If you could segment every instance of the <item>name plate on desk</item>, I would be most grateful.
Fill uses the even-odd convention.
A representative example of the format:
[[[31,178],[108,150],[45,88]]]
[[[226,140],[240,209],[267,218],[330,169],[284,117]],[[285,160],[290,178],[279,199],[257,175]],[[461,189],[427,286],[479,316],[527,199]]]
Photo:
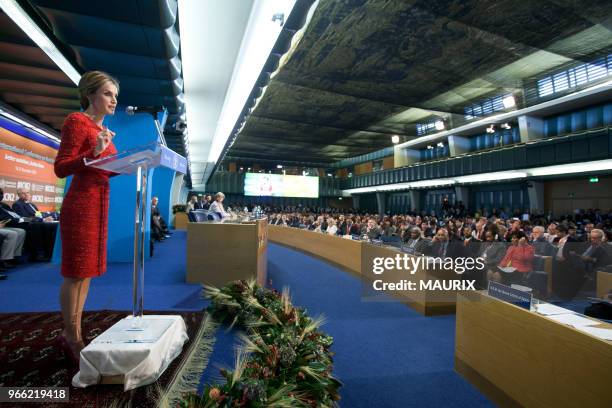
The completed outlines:
[[[515,304],[515,305],[525,309],[530,310],[530,306],[532,301],[532,294],[521,290],[510,287],[494,281],[489,281],[488,288],[488,295],[490,296],[509,303]]]

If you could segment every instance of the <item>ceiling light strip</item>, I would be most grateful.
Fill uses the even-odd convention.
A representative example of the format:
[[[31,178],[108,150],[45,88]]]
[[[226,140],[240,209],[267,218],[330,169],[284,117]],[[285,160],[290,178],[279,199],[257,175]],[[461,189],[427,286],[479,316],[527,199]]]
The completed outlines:
[[[53,61],[70,79],[75,85],[79,82],[81,75],[74,67],[64,56],[51,40],[47,36],[43,31],[30,17],[15,0],[0,0],[0,7],[15,23],[18,27],[24,31],[32,41],[37,44],[39,48],[45,52]]]
[[[435,179],[412,182],[383,185],[342,190],[344,194],[354,194],[390,191],[434,187],[448,186],[459,184],[498,181],[516,179],[524,179],[530,177],[539,177],[555,175],[569,175],[612,170],[612,159],[605,160],[548,166],[528,169],[522,169],[514,171],[495,172],[464,176],[447,179]]]

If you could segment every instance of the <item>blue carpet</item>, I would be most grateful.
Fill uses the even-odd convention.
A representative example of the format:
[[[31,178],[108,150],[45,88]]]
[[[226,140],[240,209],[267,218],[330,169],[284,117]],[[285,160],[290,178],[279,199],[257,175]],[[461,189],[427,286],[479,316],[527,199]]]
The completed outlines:
[[[430,317],[425,318],[398,302],[361,302],[361,280],[335,267],[302,253],[272,243],[269,247],[269,276],[275,288],[290,287],[294,305],[305,306],[312,317],[323,313],[328,320],[323,330],[335,337],[335,374],[343,383],[340,405],[344,407],[470,407],[493,406],[480,393],[453,371],[454,337],[455,316]],[[151,310],[200,310],[208,304],[200,296],[200,285],[184,283],[186,234],[177,230],[170,239],[156,245],[155,256],[145,263],[145,308]],[[59,309],[58,294],[61,278],[58,266],[49,264],[27,264],[10,271],[8,280],[0,281],[0,312],[54,311]],[[85,310],[113,309],[131,310],[132,267],[131,263],[111,263],[104,277],[93,279]],[[219,379],[219,367],[233,367],[235,332],[217,331],[217,340],[210,358],[210,363],[202,378],[202,385]]]
[[[334,337],[335,365],[334,373],[343,383],[340,405],[346,407],[487,407],[494,406],[473,387],[453,371],[455,316],[423,317],[406,306],[396,302],[361,302],[361,280],[325,262],[279,245],[269,244],[268,273],[274,287],[280,291],[285,285],[290,288],[294,305],[304,306],[312,317],[323,313],[328,319],[322,329]],[[232,334],[220,331],[210,359],[211,363],[204,374],[201,383],[208,383],[218,377],[218,366],[232,367],[235,338]]]
[[[200,310],[207,305],[206,301],[200,298],[201,287],[197,284],[186,284],[184,280],[186,267],[186,231],[175,231],[171,238],[155,245],[154,256],[145,262],[145,285],[144,300],[145,310]],[[0,282],[0,312],[59,311],[59,290],[62,280],[59,266],[48,263],[29,263],[13,269],[8,273],[8,279]],[[84,310],[110,309],[115,310],[132,310],[132,263],[109,263],[106,274],[101,277],[92,279],[88,298]]]

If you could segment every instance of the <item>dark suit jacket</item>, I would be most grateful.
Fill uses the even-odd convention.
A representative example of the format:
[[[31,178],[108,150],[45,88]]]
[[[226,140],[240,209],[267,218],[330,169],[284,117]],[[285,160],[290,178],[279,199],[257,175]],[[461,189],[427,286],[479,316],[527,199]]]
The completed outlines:
[[[445,253],[442,253],[442,247],[444,243],[438,241],[434,242],[432,241],[427,249],[426,254],[432,257],[440,257],[445,258],[447,257],[454,258],[462,256],[462,249],[461,251],[462,242],[456,239],[452,239],[447,242],[446,249]]]
[[[32,203],[26,203],[25,200],[20,199],[15,201],[11,209],[18,214],[23,217],[35,217],[36,212],[38,209],[36,205]]]
[[[19,225],[19,220],[20,219],[13,216],[8,212],[14,212],[11,208],[10,206],[3,202],[0,202],[0,220],[4,220],[8,219],[12,221],[6,224],[7,227],[15,227],[15,226]]]

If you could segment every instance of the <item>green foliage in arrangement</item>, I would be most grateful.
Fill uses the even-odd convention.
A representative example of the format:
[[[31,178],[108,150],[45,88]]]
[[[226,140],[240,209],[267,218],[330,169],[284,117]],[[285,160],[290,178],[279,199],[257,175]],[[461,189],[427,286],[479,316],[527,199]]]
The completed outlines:
[[[184,204],[175,204],[177,205],[173,205],[172,208],[173,214],[179,213],[180,212],[185,213],[186,211],[186,205]]]
[[[258,286],[254,281],[235,281],[221,288],[205,287],[205,293],[212,301],[209,311],[217,321],[244,328],[245,334],[240,335],[242,344],[237,351],[234,371],[220,370],[226,382],[207,386],[202,396],[190,395],[182,401],[181,408],[200,407],[333,407],[340,398],[338,391],[342,384],[332,376],[332,338],[318,330],[324,319],[309,318],[304,309],[292,306],[287,288],[281,293]]]

